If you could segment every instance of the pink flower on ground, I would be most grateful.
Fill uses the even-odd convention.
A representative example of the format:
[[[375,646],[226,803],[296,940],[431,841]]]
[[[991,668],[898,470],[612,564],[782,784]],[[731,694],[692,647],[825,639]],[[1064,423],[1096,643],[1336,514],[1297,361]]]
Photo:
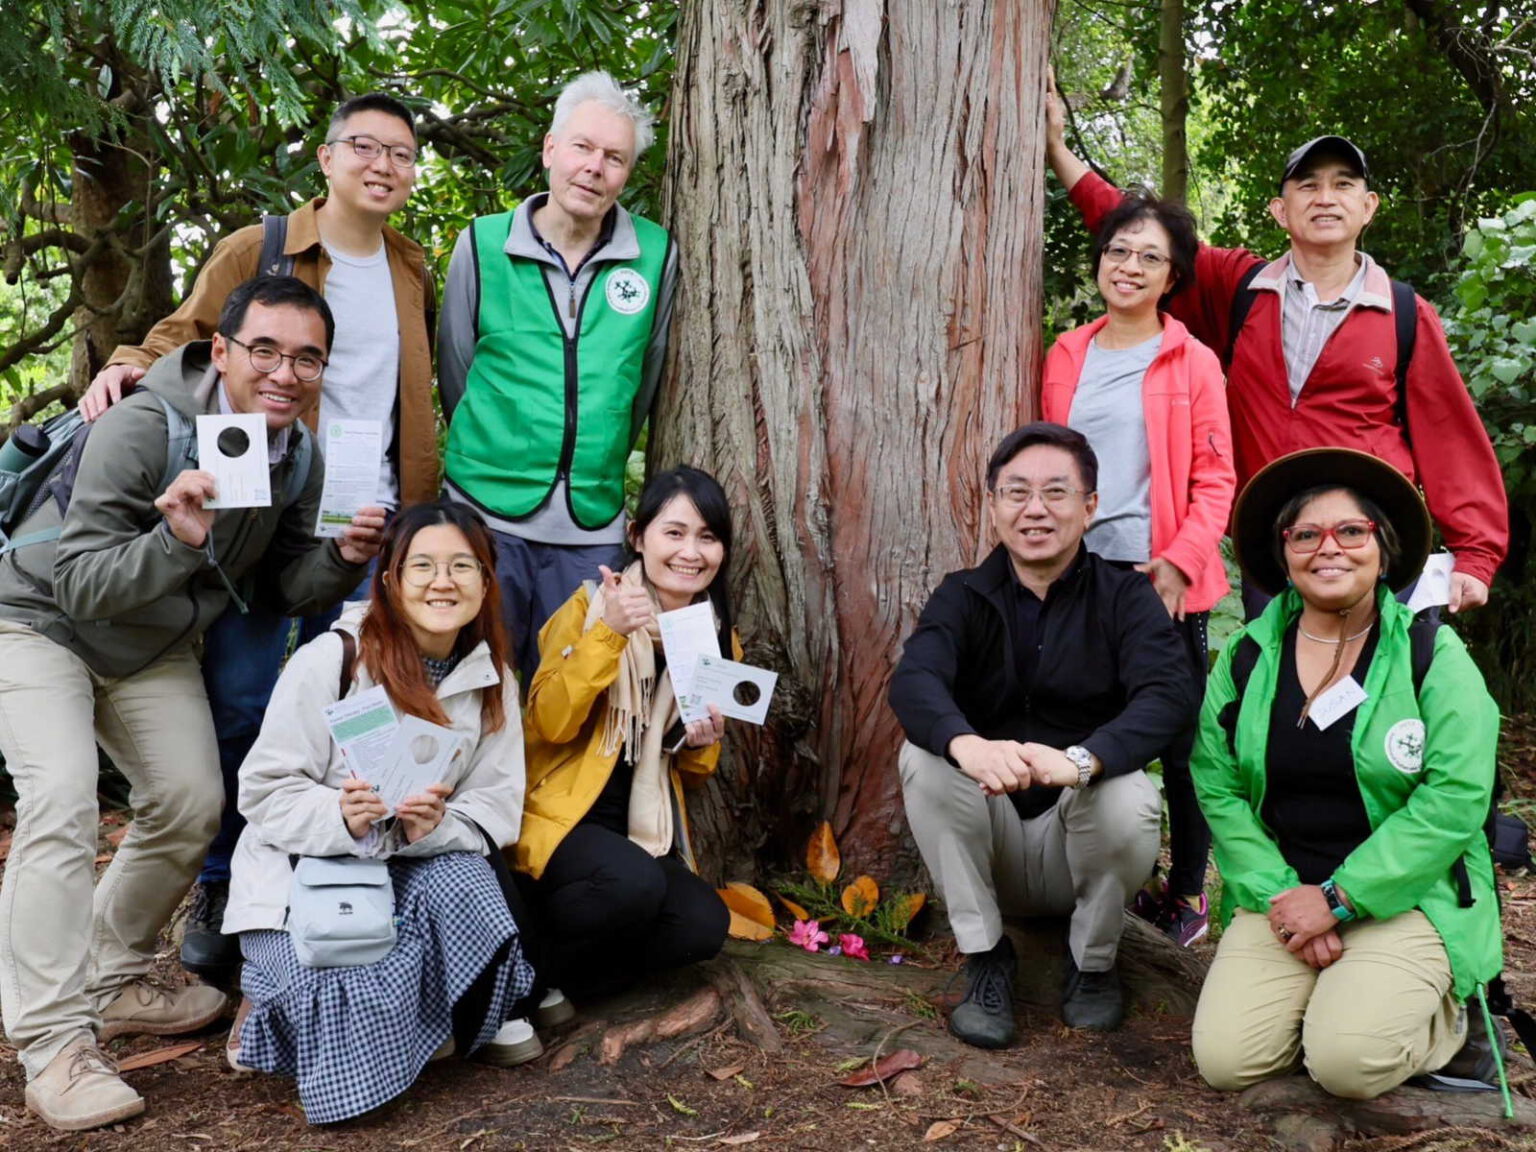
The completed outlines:
[[[826,932],[821,931],[817,920],[796,920],[788,938],[790,943],[801,947],[810,952],[818,952],[821,945],[828,943],[830,938]]]
[[[866,961],[871,959],[864,941],[859,935],[851,934],[841,934],[839,940],[843,955],[855,959]]]

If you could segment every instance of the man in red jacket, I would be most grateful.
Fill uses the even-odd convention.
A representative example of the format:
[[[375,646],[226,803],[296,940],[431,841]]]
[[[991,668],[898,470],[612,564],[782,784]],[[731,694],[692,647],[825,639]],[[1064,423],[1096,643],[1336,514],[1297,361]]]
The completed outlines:
[[[1430,511],[1455,561],[1449,607],[1452,612],[1485,604],[1489,585],[1508,548],[1508,514],[1503,481],[1493,449],[1449,351],[1437,313],[1417,295],[1413,347],[1403,398],[1398,396],[1396,334],[1390,277],[1356,243],[1379,207],[1362,150],[1341,136],[1321,136],[1295,150],[1285,164],[1270,212],[1291,239],[1290,252],[1270,264],[1247,250],[1200,247],[1193,286],[1170,302],[1170,310],[1197,338],[1226,357],[1238,489],[1268,462],[1303,447],[1336,446],[1365,450],[1391,463],[1422,487]],[[1047,101],[1047,160],[1091,229],[1121,201],[1121,191],[1088,168],[1064,143],[1064,107],[1053,85]],[[1238,332],[1231,332],[1234,304],[1246,276],[1253,300]]]

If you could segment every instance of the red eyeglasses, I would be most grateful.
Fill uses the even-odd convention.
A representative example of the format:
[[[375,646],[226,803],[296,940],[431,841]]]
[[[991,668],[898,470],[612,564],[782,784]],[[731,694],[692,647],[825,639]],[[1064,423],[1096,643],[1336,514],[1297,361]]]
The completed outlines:
[[[1351,550],[1362,548],[1373,536],[1378,525],[1371,519],[1349,519],[1328,527],[1309,523],[1300,523],[1283,530],[1282,535],[1289,550],[1298,554],[1309,554],[1317,552],[1322,546],[1326,538],[1331,536],[1341,549]]]

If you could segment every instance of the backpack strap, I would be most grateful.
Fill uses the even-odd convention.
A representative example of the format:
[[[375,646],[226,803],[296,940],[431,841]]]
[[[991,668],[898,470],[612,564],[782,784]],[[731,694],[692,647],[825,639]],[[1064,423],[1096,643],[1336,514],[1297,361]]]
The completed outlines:
[[[1236,342],[1253,304],[1256,294],[1251,284],[1258,274],[1268,266],[1268,262],[1259,262],[1250,266],[1240,278],[1233,296],[1229,319],[1228,337],[1222,361],[1224,369],[1230,369]]]
[[[285,254],[288,220],[286,215],[269,215],[262,216],[263,239],[257,271],[257,275],[292,275],[294,264],[293,258]]]
[[[295,451],[294,466],[290,473],[282,495],[282,506],[286,508],[296,503],[303,493],[313,464],[314,452],[314,437],[308,426],[300,420],[291,425],[296,431],[300,439]]]
[[[1394,280],[1390,283],[1396,342],[1396,418],[1405,440],[1410,441],[1406,378],[1416,345],[1417,297],[1415,290],[1410,284]]]
[[[159,490],[164,492],[183,470],[197,465],[199,461],[195,422],[161,394],[151,391],[161,407],[166,419],[167,429],[167,445],[166,462]]]
[[[1253,637],[1245,632],[1238,641],[1233,653],[1230,669],[1235,691],[1233,698],[1221,710],[1218,721],[1226,733],[1231,754],[1236,755],[1235,743],[1237,720],[1245,690],[1260,653],[1259,645]]]
[[[343,657],[340,667],[337,700],[344,698],[351,687],[354,679],[357,650],[356,638],[349,630],[342,628],[332,628],[331,631],[338,635],[342,643]]]

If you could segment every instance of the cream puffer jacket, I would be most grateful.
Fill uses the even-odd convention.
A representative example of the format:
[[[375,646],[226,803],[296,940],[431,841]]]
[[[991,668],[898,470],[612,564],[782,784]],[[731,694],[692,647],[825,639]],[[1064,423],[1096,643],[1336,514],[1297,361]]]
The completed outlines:
[[[523,740],[516,681],[507,669],[494,668],[485,644],[473,649],[438,687],[438,695],[455,731],[468,737],[469,754],[455,758],[446,781],[454,787],[441,825],[412,845],[396,826],[366,842],[353,839],[340,813],[340,785],[351,774],[331,736],[322,709],[336,701],[344,647],[339,637],[327,633],[299,649],[288,662],[276,686],[258,739],[239,771],[239,809],[249,822],[236,845],[223,930],[227,933],[284,927],[291,879],[290,855],[432,856],[454,851],[487,852],[477,824],[502,848],[516,841],[521,825],[525,786]],[[502,691],[507,721],[498,732],[482,735],[481,700],[485,691]],[[349,696],[375,686],[359,658]],[[356,633],[366,606],[351,607],[338,625]]]

